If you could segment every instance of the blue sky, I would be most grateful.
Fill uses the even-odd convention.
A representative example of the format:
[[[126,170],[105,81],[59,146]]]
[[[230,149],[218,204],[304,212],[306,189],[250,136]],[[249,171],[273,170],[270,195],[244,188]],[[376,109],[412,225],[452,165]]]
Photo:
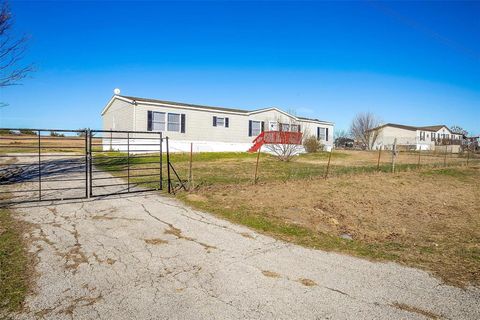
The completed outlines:
[[[100,112],[117,86],[123,94],[209,105],[251,109],[274,106],[305,116],[334,121],[339,129],[347,129],[355,112],[371,111],[384,121],[416,125],[444,124],[461,126],[473,133],[480,132],[480,2],[392,2],[374,3],[367,1],[343,2],[119,2],[11,2],[17,32],[30,34],[31,40],[26,60],[36,63],[37,71],[20,86],[0,89],[0,100],[10,105],[0,109],[0,127],[101,128]]]

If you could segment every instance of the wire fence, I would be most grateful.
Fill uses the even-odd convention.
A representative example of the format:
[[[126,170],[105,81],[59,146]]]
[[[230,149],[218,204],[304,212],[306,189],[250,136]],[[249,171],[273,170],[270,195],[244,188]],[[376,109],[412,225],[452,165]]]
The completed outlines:
[[[262,148],[260,153],[234,152],[195,152],[195,143],[191,145],[191,153],[176,152],[169,155],[183,182],[189,182],[190,189],[222,185],[249,184],[269,182],[283,182],[300,179],[322,179],[345,175],[386,173],[458,167],[480,167],[480,154],[468,151],[462,151],[451,145],[437,147],[433,150],[426,150],[415,151],[399,146],[393,150],[380,149],[371,151],[357,150],[334,150],[330,152],[305,153],[293,156],[286,161],[280,161],[278,157],[266,152],[267,148]],[[94,161],[105,161],[112,168],[119,165],[119,161],[127,162],[128,166],[123,166],[118,175],[113,173],[118,179],[122,175],[130,179],[132,183],[154,188],[147,180],[152,174],[168,176],[166,165],[159,171],[157,167],[153,168],[150,163],[167,163],[166,155],[161,156],[157,149],[149,150],[143,157],[140,151],[134,148],[119,149],[111,152],[105,152],[102,144],[109,141],[95,136],[91,140]],[[74,136],[61,138],[53,137],[42,137],[41,150],[42,156],[54,152],[56,157],[60,153],[66,156],[78,154],[84,156],[80,151],[85,147],[84,137]],[[38,148],[38,136],[3,136],[6,146],[0,150],[0,153],[9,154],[10,158],[4,156],[3,160],[21,158],[29,152],[31,147]],[[70,140],[79,144],[77,149],[65,142]],[[130,175],[123,168],[139,170]],[[3,168],[11,165],[4,161],[0,161]],[[97,170],[106,169],[99,165]],[[132,150],[131,156],[126,154]]]
[[[446,152],[436,151],[423,151],[391,150],[361,151],[347,150],[334,150],[330,152],[321,152],[297,155],[292,157],[287,161],[281,161],[275,156],[265,152],[249,153],[183,153],[171,154],[175,159],[176,166],[182,177],[188,177],[190,189],[195,188],[209,187],[214,185],[273,182],[284,182],[301,179],[323,179],[347,175],[386,173],[399,173],[408,171],[431,170],[442,168],[453,168],[480,167],[480,154],[468,152],[454,153],[448,148]]]

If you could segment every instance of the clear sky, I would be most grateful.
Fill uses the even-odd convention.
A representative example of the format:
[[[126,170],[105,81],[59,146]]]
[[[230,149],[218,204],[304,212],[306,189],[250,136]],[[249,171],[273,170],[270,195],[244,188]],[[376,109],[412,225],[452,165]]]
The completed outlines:
[[[79,128],[84,127],[101,128],[101,111],[117,86],[122,94],[209,105],[251,109],[274,106],[305,116],[334,121],[339,129],[347,129],[354,113],[370,110],[384,121],[414,125],[459,125],[474,133],[480,133],[480,2],[387,2],[379,3],[367,1],[345,2],[107,2],[11,2],[16,31],[29,34],[32,38],[26,60],[36,63],[37,71],[20,86],[0,88],[0,100],[10,105],[0,109],[0,127]]]

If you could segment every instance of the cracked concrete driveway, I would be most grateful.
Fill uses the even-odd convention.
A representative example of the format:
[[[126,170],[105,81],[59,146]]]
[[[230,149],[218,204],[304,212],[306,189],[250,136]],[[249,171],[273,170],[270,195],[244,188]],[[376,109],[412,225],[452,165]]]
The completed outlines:
[[[27,235],[31,241],[31,250],[37,258],[36,268],[37,274],[34,291],[27,299],[25,312],[14,316],[19,319],[246,319],[258,318],[281,319],[418,319],[426,318],[480,319],[480,288],[462,289],[446,285],[422,271],[389,263],[375,263],[343,255],[313,250],[276,240],[187,207],[175,200],[155,193],[145,193],[73,202],[64,202],[15,206],[17,217],[33,224],[32,232]]]

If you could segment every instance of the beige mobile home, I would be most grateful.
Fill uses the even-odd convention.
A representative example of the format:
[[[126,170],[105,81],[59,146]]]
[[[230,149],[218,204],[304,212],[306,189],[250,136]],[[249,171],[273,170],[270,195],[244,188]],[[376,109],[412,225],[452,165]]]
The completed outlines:
[[[458,150],[458,146],[462,145],[463,135],[454,133],[445,125],[427,126],[418,127],[391,123],[388,123],[371,130],[377,132],[377,137],[373,145],[373,149],[391,149],[391,148],[396,140],[397,146],[403,146],[413,150],[435,150],[436,147],[441,146],[452,146],[452,150]]]
[[[334,124],[331,122],[295,116],[274,107],[259,109],[251,111],[219,107],[215,107],[167,101],[119,95],[114,95],[102,111],[103,125],[104,130],[119,130],[161,132],[171,140],[170,149],[174,151],[190,151],[190,143],[193,143],[194,151],[247,151],[252,148],[253,140],[263,132],[300,132],[304,137],[313,135],[324,145],[326,150],[331,150],[333,143],[333,134]]]

